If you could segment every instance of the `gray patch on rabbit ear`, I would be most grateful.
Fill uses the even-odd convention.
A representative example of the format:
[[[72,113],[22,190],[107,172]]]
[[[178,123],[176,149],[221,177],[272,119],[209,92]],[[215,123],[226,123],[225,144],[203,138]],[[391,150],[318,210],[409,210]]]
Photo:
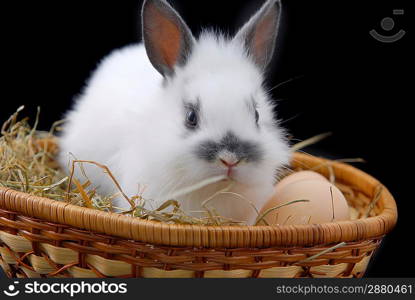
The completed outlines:
[[[145,0],[142,9],[142,32],[145,48],[150,61],[156,70],[165,77],[174,75],[174,66],[183,66],[187,61],[192,51],[195,40],[190,30],[177,12],[164,0]]]
[[[249,54],[257,65],[262,69],[265,69],[271,60],[275,49],[275,43],[278,31],[281,14],[281,5],[280,0],[268,0],[250,20],[239,30],[234,39],[242,42]]]

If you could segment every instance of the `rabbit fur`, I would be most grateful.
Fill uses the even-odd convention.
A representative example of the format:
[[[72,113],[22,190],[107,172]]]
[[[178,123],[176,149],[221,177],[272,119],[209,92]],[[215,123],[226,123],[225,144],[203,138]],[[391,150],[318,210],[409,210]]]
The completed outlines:
[[[157,208],[175,192],[215,176],[228,176],[234,182],[230,191],[218,195],[208,203],[222,216],[250,224],[254,223],[257,213],[249,202],[260,209],[272,193],[276,178],[279,172],[290,159],[290,152],[285,133],[276,120],[273,112],[274,104],[264,86],[264,74],[273,52],[278,29],[281,7],[279,1],[268,0],[234,37],[230,38],[220,33],[206,30],[196,39],[176,11],[165,0],[146,0],[142,8],[143,43],[128,46],[114,51],[101,62],[66,116],[67,121],[60,137],[59,145],[61,150],[59,160],[62,166],[67,167],[70,153],[78,159],[95,161],[108,166],[128,196],[140,194],[146,199],[145,205],[151,209]],[[224,180],[206,186],[176,198],[190,215],[200,216],[202,202],[230,184]],[[109,178],[101,169],[84,163],[85,172],[102,194],[115,193],[114,185]],[[129,210],[130,204],[120,196],[114,200],[114,207]],[[75,176],[82,176],[78,170]]]

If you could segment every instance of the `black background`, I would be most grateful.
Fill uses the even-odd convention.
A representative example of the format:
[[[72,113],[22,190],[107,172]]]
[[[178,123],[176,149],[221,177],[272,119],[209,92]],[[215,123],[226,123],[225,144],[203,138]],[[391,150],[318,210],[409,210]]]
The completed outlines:
[[[272,90],[274,98],[280,99],[277,113],[283,124],[296,139],[302,140],[323,132],[332,131],[333,136],[309,149],[324,155],[342,158],[361,157],[368,162],[358,166],[376,177],[388,187],[396,198],[400,215],[397,227],[386,239],[367,275],[375,277],[407,277],[415,275],[415,264],[411,254],[410,240],[413,236],[413,217],[415,213],[410,177],[404,173],[412,168],[412,122],[410,106],[414,96],[409,94],[409,80],[414,80],[410,68],[410,45],[413,39],[409,23],[410,14],[409,1],[381,1],[283,0],[283,17],[276,53],[267,83],[270,88],[284,81],[292,80]],[[22,104],[27,105],[26,115],[34,115],[36,106],[42,107],[41,128],[46,129],[70,107],[71,100],[79,91],[101,58],[113,49],[140,40],[139,10],[142,1],[88,1],[62,0],[58,1],[3,1],[0,5],[1,23],[1,70],[2,74],[0,120],[4,120]],[[263,2],[252,0],[214,0],[206,1],[184,0],[170,0],[172,4],[181,14],[196,36],[202,27],[210,26],[234,33]],[[408,32],[401,40],[390,44],[378,42],[368,34],[373,28],[383,35],[392,35],[402,28]],[[385,17],[393,17],[396,25],[390,32],[384,32],[379,23]],[[404,16],[392,16],[392,9],[406,9]]]

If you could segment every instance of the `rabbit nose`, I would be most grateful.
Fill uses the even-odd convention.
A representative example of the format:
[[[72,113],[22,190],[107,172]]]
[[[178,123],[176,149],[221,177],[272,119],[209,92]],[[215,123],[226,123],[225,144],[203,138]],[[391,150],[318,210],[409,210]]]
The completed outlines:
[[[219,159],[223,165],[224,165],[229,168],[234,167],[238,164],[239,164],[240,160],[238,160],[234,158],[219,158]]]
[[[218,160],[225,166],[229,168],[235,167],[241,160],[235,153],[225,150],[226,151],[221,151],[218,156]]]

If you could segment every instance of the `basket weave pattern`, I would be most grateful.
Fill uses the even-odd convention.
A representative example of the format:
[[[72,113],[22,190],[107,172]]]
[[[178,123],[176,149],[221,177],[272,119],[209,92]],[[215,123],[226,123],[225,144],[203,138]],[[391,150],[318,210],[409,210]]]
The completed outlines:
[[[393,228],[397,219],[397,209],[393,198],[384,186],[377,202],[372,201],[381,184],[375,179],[353,167],[303,154],[296,154],[292,166],[297,169],[314,169],[327,177],[332,169],[336,177],[336,182],[345,195],[349,203],[361,217],[367,212],[369,205],[373,206],[368,217],[357,220],[308,225],[256,226],[208,226],[167,224],[93,210],[26,194],[9,189],[0,188],[0,264],[9,277],[123,277],[233,277],[362,277],[371,258],[381,242],[383,236]]]

